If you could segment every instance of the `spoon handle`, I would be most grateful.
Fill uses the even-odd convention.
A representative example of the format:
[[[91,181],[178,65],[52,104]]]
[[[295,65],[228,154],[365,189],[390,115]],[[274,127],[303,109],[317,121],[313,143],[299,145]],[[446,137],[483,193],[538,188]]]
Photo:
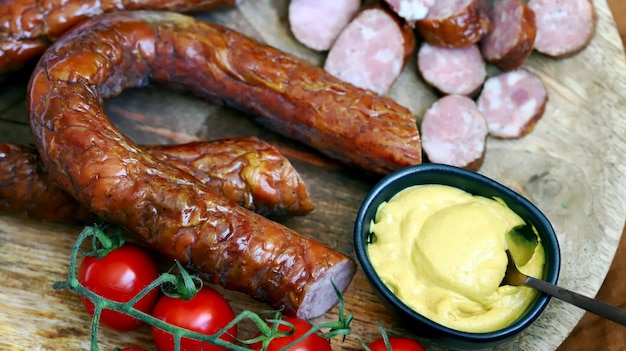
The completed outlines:
[[[579,294],[569,290],[557,286],[542,280],[531,277],[526,278],[526,285],[544,293],[548,294],[559,299],[572,304],[602,317],[626,326],[626,310],[617,307]]]

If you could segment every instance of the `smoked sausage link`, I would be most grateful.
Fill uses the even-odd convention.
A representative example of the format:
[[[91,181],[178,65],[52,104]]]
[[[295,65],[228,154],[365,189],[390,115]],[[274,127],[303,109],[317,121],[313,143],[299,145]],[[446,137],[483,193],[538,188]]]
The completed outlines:
[[[207,280],[248,294],[290,314],[310,318],[323,314],[338,301],[330,282],[343,292],[355,274],[356,264],[350,257],[237,205],[186,173],[152,157],[114,127],[103,111],[103,100],[120,92],[125,88],[141,86],[151,82],[194,93],[210,101],[235,106],[258,117],[264,125],[302,141],[339,160],[379,173],[421,162],[421,147],[414,114],[390,99],[345,83],[301,59],[264,45],[227,28],[179,14],[166,12],[131,11],[106,14],[81,23],[53,44],[39,62],[32,75],[27,96],[31,130],[43,161],[53,178],[76,199],[104,220],[121,225],[136,234],[152,247],[200,271]]]
[[[20,69],[26,63],[42,54],[47,47],[63,33],[72,27],[86,19],[108,12],[119,10],[137,10],[141,9],[162,10],[182,12],[193,12],[206,11],[228,6],[233,6],[239,1],[235,0],[128,0],[121,1],[109,0],[66,0],[62,1],[48,0],[2,0],[0,4],[0,75],[12,71]]]
[[[153,156],[174,166],[192,175],[203,183],[208,185],[239,205],[265,216],[302,215],[312,212],[313,206],[307,188],[297,171],[285,157],[274,147],[254,137],[240,137],[203,142],[196,142],[179,145],[163,145],[142,147]]]
[[[254,137],[245,137],[176,145],[142,146],[144,150],[159,159],[185,171],[238,204],[263,215],[303,215],[314,210],[306,186],[289,161],[285,158],[272,146]],[[71,196],[56,184],[43,164],[35,147],[31,145],[0,144],[0,211],[13,213],[42,220],[71,223],[93,223],[95,219],[92,213],[81,205]]]
[[[94,219],[93,215],[89,210],[82,206],[69,194],[57,185],[55,181],[51,178],[42,162],[34,145],[0,144],[0,195],[0,211],[12,213],[48,221],[54,221],[72,223],[85,223]]]

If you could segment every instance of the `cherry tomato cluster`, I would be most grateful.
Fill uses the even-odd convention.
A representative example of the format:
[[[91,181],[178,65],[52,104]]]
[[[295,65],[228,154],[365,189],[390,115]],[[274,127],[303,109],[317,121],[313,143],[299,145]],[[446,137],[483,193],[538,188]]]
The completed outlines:
[[[119,247],[112,250],[103,257],[86,256],[80,265],[77,278],[81,284],[102,297],[118,302],[128,302],[159,277],[159,269],[155,260],[143,247],[130,243],[125,243]],[[173,325],[200,333],[213,334],[228,324],[235,316],[234,312],[227,300],[215,290],[207,286],[203,286],[192,299],[186,300],[161,294],[159,289],[153,289],[136,303],[132,307]],[[100,316],[100,323],[112,329],[125,332],[139,328],[144,323],[117,311],[103,310]],[[174,350],[174,338],[171,334],[152,326],[152,334],[157,350],[162,351]],[[225,349],[210,344],[183,338],[181,342],[181,350],[205,350],[216,351]],[[81,296],[85,308],[90,314],[94,314],[94,304],[86,298]],[[234,326],[229,331],[227,340],[234,341],[238,329]],[[135,348],[128,348],[124,350],[138,350]]]
[[[94,238],[92,251],[86,253],[75,274],[71,273],[69,282],[59,282],[61,288],[71,286],[80,289],[82,301],[87,312],[94,316],[92,326],[100,324],[121,332],[132,331],[145,323],[137,318],[150,322],[154,343],[158,351],[174,351],[179,341],[178,349],[189,351],[216,351],[227,350],[224,346],[242,349],[278,351],[293,343],[289,351],[332,351],[329,337],[350,334],[349,324],[352,316],[343,314],[343,300],[340,295],[339,321],[313,325],[302,319],[280,315],[277,311],[273,319],[268,319],[268,326],[260,316],[247,310],[237,317],[228,301],[217,291],[203,284],[198,277],[190,276],[182,266],[177,263],[179,275],[160,273],[156,260],[141,246],[124,241],[121,232],[111,237],[98,228],[86,228],[81,234],[74,248],[69,272],[74,272],[77,253],[80,249],[82,241],[90,235]],[[367,345],[361,342],[364,351],[426,351],[417,341],[402,337],[388,337],[379,322],[382,337]],[[237,324],[244,317],[253,318],[259,327],[259,335],[249,340],[237,339]],[[146,351],[142,348],[128,347],[118,351]],[[330,329],[329,333],[319,333],[324,328]],[[73,280],[79,284],[68,283]]]
[[[123,243],[122,245],[109,251],[102,257],[86,256],[79,266],[77,279],[86,288],[102,297],[113,301],[125,303],[133,299],[159,277],[159,270],[155,259],[143,247],[130,243]],[[133,307],[167,323],[196,332],[211,335],[226,327],[235,317],[235,313],[227,300],[217,291],[205,285],[192,298],[187,300],[162,294],[159,289],[153,289],[135,303]],[[125,332],[139,328],[144,322],[117,311],[103,310],[100,315],[99,323],[115,330]],[[296,328],[291,335],[274,339],[269,344],[267,350],[276,351],[300,338],[312,328],[309,322],[298,318],[282,317]],[[331,351],[330,342],[316,334],[312,333],[289,350],[298,351]],[[172,334],[153,326],[151,330],[155,346],[158,351],[173,351],[175,342]],[[218,351],[227,349],[215,345],[182,337],[179,350],[194,351]],[[233,343],[237,336],[237,326],[235,325],[219,338]],[[81,296],[85,309],[93,316],[95,306],[87,297]],[[127,347],[121,351],[146,351],[141,348]],[[288,331],[290,327],[280,324],[277,331]],[[262,344],[251,345],[252,350],[261,350]]]

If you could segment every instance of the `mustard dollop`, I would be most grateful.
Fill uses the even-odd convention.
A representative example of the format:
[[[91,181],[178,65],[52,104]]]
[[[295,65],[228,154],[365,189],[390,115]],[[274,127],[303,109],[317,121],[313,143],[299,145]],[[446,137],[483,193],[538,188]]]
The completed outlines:
[[[535,290],[526,287],[500,286],[506,270],[507,263],[506,250],[510,249],[515,259],[517,253],[526,250],[515,240],[508,239],[507,233],[513,228],[524,224],[524,220],[500,201],[470,194],[455,187],[434,184],[409,187],[378,207],[376,218],[369,227],[376,239],[368,247],[368,253],[374,268],[386,285],[406,304],[417,312],[438,323],[457,330],[469,332],[488,332],[500,329],[512,323],[521,316],[537,294]],[[522,272],[535,277],[541,277],[545,260],[543,247],[540,242],[517,265]]]

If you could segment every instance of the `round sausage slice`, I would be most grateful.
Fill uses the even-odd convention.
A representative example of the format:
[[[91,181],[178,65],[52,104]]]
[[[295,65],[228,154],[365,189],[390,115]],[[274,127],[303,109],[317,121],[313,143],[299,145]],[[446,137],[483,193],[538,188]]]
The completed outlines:
[[[420,47],[417,57],[418,70],[425,81],[443,94],[456,94],[469,96],[473,96],[478,92],[486,77],[486,65],[477,44],[462,48],[449,48],[437,46],[424,42]]]
[[[523,137],[532,131],[536,123],[543,115],[548,98],[547,90],[539,77],[525,69],[518,69],[495,76],[487,79],[477,100],[477,106],[487,121],[490,135],[499,138],[510,139]]]
[[[332,45],[341,32],[353,18],[359,10],[361,4],[361,0],[291,0],[288,9],[288,19],[291,30],[294,36],[299,42],[308,47],[315,50],[322,51],[328,50]]]
[[[407,60],[414,50],[415,42],[413,31],[407,24],[401,22],[399,18],[390,10],[381,6],[364,8],[343,31],[334,43],[327,56],[324,67],[326,71],[344,81],[361,88],[371,90],[382,96],[389,90],[400,74]]]
[[[481,49],[486,60],[494,64],[503,70],[511,70],[521,67],[530,54],[532,53],[537,32],[534,12],[526,5],[519,0],[501,0],[494,3],[492,23],[493,28],[487,36],[481,40]]]
[[[488,134],[487,123],[473,100],[465,96],[457,95],[448,95],[436,101],[425,113],[421,125],[422,147],[427,157],[430,162],[447,164],[474,170],[479,169],[483,162],[486,148],[486,139]]]
[[[562,0],[558,1],[550,0],[530,0],[527,5],[535,12],[537,25],[537,37],[535,43],[535,49],[543,54],[555,57],[562,57],[569,56],[578,52],[587,46],[591,40],[595,32],[597,18],[597,14],[591,0]]]

